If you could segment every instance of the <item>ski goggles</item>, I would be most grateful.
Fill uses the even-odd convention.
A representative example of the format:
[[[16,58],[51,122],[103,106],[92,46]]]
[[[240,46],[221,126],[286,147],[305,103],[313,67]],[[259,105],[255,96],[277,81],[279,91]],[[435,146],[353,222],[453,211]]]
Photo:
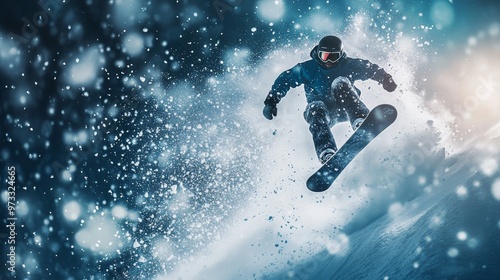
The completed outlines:
[[[340,59],[342,55],[342,52],[334,52],[320,51],[319,50],[318,55],[321,61],[325,62],[329,62],[334,63]]]

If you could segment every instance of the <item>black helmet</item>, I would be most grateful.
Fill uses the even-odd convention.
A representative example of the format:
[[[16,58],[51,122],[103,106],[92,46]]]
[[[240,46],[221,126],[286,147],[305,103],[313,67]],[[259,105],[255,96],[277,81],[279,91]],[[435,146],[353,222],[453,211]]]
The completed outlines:
[[[320,41],[318,45],[318,49],[317,50],[319,59],[324,63],[330,62],[331,63],[336,63],[342,57],[343,53],[343,45],[341,39],[335,36],[324,36]]]

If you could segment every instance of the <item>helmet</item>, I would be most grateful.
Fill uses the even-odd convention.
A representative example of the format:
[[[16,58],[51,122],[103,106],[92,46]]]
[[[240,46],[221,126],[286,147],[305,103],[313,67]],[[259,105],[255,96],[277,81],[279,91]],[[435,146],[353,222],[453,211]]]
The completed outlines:
[[[334,64],[339,61],[343,54],[343,45],[341,39],[335,36],[325,36],[319,41],[317,52],[318,52],[318,56],[321,62]]]

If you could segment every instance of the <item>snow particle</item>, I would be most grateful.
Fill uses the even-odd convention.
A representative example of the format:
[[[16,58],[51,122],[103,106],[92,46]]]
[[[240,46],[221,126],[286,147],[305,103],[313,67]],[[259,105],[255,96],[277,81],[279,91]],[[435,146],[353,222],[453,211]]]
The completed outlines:
[[[81,207],[79,203],[75,201],[71,201],[67,203],[66,203],[63,208],[63,214],[65,218],[69,221],[75,221],[80,217],[81,213]]]
[[[280,19],[284,16],[285,12],[285,7],[283,1],[278,1],[260,0],[257,5],[258,13],[259,17],[263,20],[272,21],[276,21]]]
[[[418,246],[420,247],[417,247],[416,252],[417,256],[418,255],[422,253],[422,247]]]
[[[430,13],[430,17],[432,21],[436,24],[437,29],[440,29],[444,27],[448,26],[453,23],[454,19],[454,11],[452,6],[449,2],[443,1],[437,1],[432,5]]]
[[[462,199],[467,197],[468,193],[468,191],[466,187],[462,185],[458,187],[457,186],[456,192],[457,196]]]
[[[498,169],[498,162],[496,159],[492,158],[487,158],[480,164],[480,168],[482,172],[483,173],[487,176],[492,176]]]
[[[110,255],[116,253],[116,250],[123,246],[119,239],[118,235],[115,234],[120,231],[119,230],[116,224],[112,220],[102,217],[97,217],[90,220],[86,227],[82,229],[75,234],[75,239],[78,245],[83,248],[89,249],[95,253],[106,255]]]
[[[400,203],[395,203],[391,204],[388,210],[389,215],[392,217],[396,216],[400,211],[402,208],[402,204]]]
[[[493,23],[490,27],[488,31],[489,35],[493,37],[498,36],[496,35],[500,34],[500,25],[497,23]]]
[[[63,172],[62,170],[61,177],[66,181],[72,181],[72,173],[68,170],[64,170]]]
[[[470,46],[474,46],[477,45],[478,40],[477,39],[476,37],[472,36],[468,38],[468,43]]]
[[[419,263],[418,262],[414,262],[413,264],[413,268],[417,269],[418,267],[419,269]]]
[[[457,233],[457,239],[461,241],[465,241],[467,238],[467,233],[463,231],[461,231]]]
[[[74,132],[64,132],[63,138],[64,136],[64,142],[68,145],[72,145],[76,143],[80,144],[84,144],[87,143],[88,139],[89,138],[87,132],[84,130],[80,130],[82,131]]]
[[[349,246],[349,239],[347,235],[343,234],[339,234],[332,239],[327,242],[326,247],[329,253],[333,255],[345,253]]]
[[[20,200],[17,205],[16,209],[16,213],[20,216],[24,216],[28,214],[29,210],[29,207],[25,200]]]
[[[423,186],[424,185],[425,185],[427,180],[425,176],[419,176],[418,181],[419,184]]]
[[[41,246],[42,239],[39,235],[35,235],[33,239],[34,243],[38,245],[39,246]]]
[[[496,200],[500,201],[500,177],[493,182],[491,191],[492,191],[493,196]],[[500,224],[499,225],[500,227]]]
[[[8,199],[8,193],[7,191],[3,191],[0,196],[3,203],[7,203]],[[500,226],[500,221],[499,223],[499,228]]]
[[[69,82],[74,85],[81,86],[90,84],[95,81],[97,77],[98,69],[104,60],[103,56],[99,53],[98,48],[91,48],[83,54],[79,60],[69,65]]]
[[[459,254],[459,253],[458,249],[457,249],[453,247],[449,249],[447,253],[447,254],[450,258],[454,258],[458,256]]]
[[[443,217],[441,216],[436,215],[431,217],[431,225],[434,226],[439,226],[443,224]]]
[[[467,243],[466,243],[468,247],[472,249],[476,248],[479,244],[479,241],[478,240],[474,238],[469,238],[471,239],[467,240]]]
[[[143,37],[136,33],[131,33],[124,37],[123,44],[125,51],[129,54],[133,56],[138,55],[143,51],[144,46],[144,42]]]
[[[128,216],[128,212],[126,208],[120,205],[117,205],[112,208],[112,213],[113,217],[117,218],[118,219],[123,219]]]

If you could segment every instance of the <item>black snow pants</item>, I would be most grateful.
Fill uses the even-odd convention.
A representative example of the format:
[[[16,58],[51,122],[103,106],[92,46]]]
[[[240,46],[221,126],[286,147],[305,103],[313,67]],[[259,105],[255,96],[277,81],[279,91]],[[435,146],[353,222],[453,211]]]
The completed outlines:
[[[349,80],[344,77],[338,77],[332,82],[331,91],[334,101],[334,106],[327,107],[325,103],[321,101],[314,101],[308,104],[304,113],[304,117],[309,125],[309,129],[312,135],[318,159],[321,152],[329,148],[337,150],[336,144],[331,129],[336,123],[349,121],[352,125],[353,121],[359,118],[366,118],[369,112],[369,110],[361,100],[357,92]]]

